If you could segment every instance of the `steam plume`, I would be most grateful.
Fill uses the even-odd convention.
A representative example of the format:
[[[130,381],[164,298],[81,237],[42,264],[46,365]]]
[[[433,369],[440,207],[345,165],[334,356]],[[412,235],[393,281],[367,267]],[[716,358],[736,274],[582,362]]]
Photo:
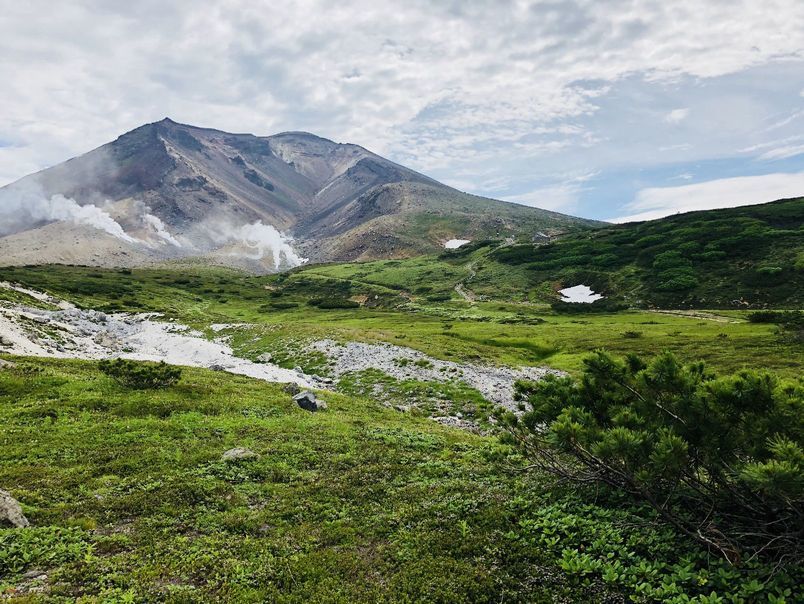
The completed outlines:
[[[279,270],[283,259],[288,266],[297,266],[307,261],[301,258],[289,243],[292,239],[278,232],[273,226],[263,224],[260,220],[255,223],[241,226],[234,233],[234,238],[241,241],[250,248],[253,248],[258,255],[256,259],[261,259],[268,253],[272,254],[274,268]]]
[[[0,234],[7,234],[22,231],[41,222],[56,221],[65,221],[89,226],[103,231],[115,237],[130,243],[135,243],[138,241],[127,234],[119,224],[104,210],[93,204],[81,206],[74,200],[59,194],[47,198],[36,186],[12,186],[0,191]]]
[[[195,227],[194,234],[190,237],[197,244],[205,240],[209,250],[228,246],[227,254],[233,256],[240,256],[255,260],[261,260],[268,255],[276,271],[283,267],[293,267],[305,263],[306,259],[299,256],[291,244],[292,238],[279,232],[276,228],[258,221],[250,224],[236,224],[228,217],[219,215],[214,218],[210,218]],[[182,242],[187,238],[182,237]]]

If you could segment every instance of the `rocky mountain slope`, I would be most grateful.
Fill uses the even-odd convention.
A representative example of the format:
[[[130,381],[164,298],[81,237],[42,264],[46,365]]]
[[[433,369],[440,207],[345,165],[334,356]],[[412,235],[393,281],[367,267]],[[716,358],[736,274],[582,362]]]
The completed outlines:
[[[557,234],[592,227],[596,223],[543,210],[465,194],[353,144],[339,144],[304,132],[290,132],[264,137],[189,126],[166,119],[140,127],[86,154],[24,178],[0,190],[0,257],[4,263],[60,262],[126,266],[190,257],[270,269],[299,263],[302,256],[314,261],[396,258],[437,251],[447,240],[512,237],[529,239],[537,233]]]

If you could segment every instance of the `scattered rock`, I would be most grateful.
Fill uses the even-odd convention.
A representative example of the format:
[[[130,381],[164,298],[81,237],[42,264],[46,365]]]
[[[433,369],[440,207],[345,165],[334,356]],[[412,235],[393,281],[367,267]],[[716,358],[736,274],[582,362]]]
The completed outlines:
[[[388,344],[372,344],[357,342],[338,343],[332,340],[320,340],[312,343],[308,349],[325,354],[330,361],[330,374],[337,380],[345,374],[372,369],[379,370],[397,380],[409,380],[447,382],[458,379],[476,390],[490,402],[513,411],[518,410],[518,403],[515,399],[515,384],[517,380],[537,381],[549,374],[562,375],[561,372],[543,367],[525,367],[517,368],[453,362],[430,357],[414,349]]]
[[[315,394],[309,391],[304,391],[295,395],[293,398],[302,409],[312,412],[327,409],[327,406],[325,402],[316,398]]]
[[[294,396],[300,393],[301,389],[299,385],[295,383],[291,382],[284,385],[283,390],[286,393]]]
[[[267,352],[262,354],[256,359],[260,362],[264,363],[268,363],[272,361],[272,354]]]
[[[209,370],[221,372],[226,371],[226,369],[223,365],[217,364],[213,364],[209,366]]]
[[[0,346],[11,346],[13,345],[13,341],[7,337],[5,336],[0,335]]]
[[[477,433],[483,433],[475,423],[470,421],[452,416],[440,416],[438,417],[430,417],[430,419],[445,426],[447,426],[464,430]]]
[[[10,369],[16,367],[16,364],[12,362],[1,359],[0,360],[0,369]]]
[[[229,450],[223,453],[221,460],[229,462],[232,461],[236,461],[248,459],[254,459],[259,457],[259,455],[249,449],[237,447]]]
[[[20,504],[6,491],[0,489],[0,525],[9,523],[16,528],[23,528],[29,526],[29,522],[23,513]]]
[[[107,331],[103,331],[95,334],[92,340],[98,345],[108,349],[117,347],[120,341],[111,333]]]

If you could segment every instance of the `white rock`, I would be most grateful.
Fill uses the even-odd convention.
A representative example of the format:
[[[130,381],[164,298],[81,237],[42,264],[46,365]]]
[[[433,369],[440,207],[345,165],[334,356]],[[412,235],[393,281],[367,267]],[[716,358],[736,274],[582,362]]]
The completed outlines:
[[[237,461],[247,459],[254,459],[259,457],[259,455],[249,449],[237,447],[224,452],[221,458],[222,461]]]
[[[24,528],[31,525],[23,513],[20,504],[6,491],[0,489],[0,525],[7,523],[11,524],[14,528]]]

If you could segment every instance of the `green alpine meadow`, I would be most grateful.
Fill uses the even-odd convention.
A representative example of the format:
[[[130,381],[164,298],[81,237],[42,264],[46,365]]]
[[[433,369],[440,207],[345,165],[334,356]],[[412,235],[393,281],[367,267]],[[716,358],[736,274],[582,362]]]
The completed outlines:
[[[804,2],[800,0],[453,0],[398,2],[387,0],[238,0],[121,2],[24,0],[0,9],[0,604],[804,604]]]
[[[128,269],[51,265],[2,267],[0,297],[8,342],[23,334],[44,353],[4,354],[0,377],[0,484],[28,522],[0,530],[0,594],[13,602],[593,602],[795,602],[800,598],[804,420],[801,293],[802,199],[596,230],[540,245],[486,241],[414,259],[318,264],[264,276],[188,262]],[[162,338],[195,332],[187,341],[221,343],[217,361],[197,363],[190,350],[183,365],[139,359],[137,339],[113,322],[132,329],[145,319],[168,326]],[[229,357],[311,378],[311,397],[327,404],[311,412],[294,399],[304,388],[284,378],[268,381],[228,363]],[[560,301],[557,289],[582,280],[605,297],[590,303]],[[668,270],[694,275],[698,285],[681,292],[662,289]],[[594,244],[618,240],[616,258],[589,266]],[[493,370],[539,366],[545,374],[505,376]],[[787,277],[779,283],[763,267],[776,267]],[[104,340],[116,354],[92,352]],[[715,247],[730,254],[710,260]]]

